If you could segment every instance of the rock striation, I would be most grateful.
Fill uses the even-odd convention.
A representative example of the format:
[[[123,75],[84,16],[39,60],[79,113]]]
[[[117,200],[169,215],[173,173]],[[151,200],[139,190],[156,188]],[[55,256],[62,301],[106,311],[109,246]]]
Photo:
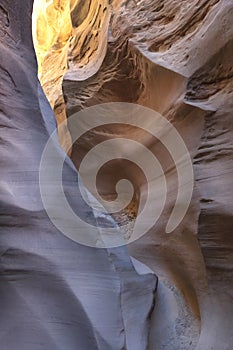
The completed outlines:
[[[1,192],[1,288],[2,311],[0,319],[2,332],[1,349],[64,349],[191,350],[231,350],[233,342],[232,328],[233,252],[232,156],[233,67],[233,32],[232,25],[233,5],[231,0],[140,1],[136,0],[92,0],[34,1],[32,30],[31,25],[32,1],[26,0],[21,4],[16,1],[2,0],[0,7],[0,37],[1,43],[0,82]],[[59,142],[74,161],[66,158],[64,169],[65,190],[73,207],[94,220],[96,214],[84,202],[77,188],[77,172],[86,153],[98,143],[115,138],[130,138],[144,145],[159,159],[167,179],[167,198],[164,210],[157,223],[146,234],[126,248],[98,249],[82,246],[63,236],[50,222],[40,197],[39,186],[39,166],[42,153],[48,138],[56,127],[54,113],[58,124],[65,122],[59,130]],[[72,146],[69,122],[74,114],[88,107],[109,102],[124,102],[138,104],[158,112],[174,125],[186,143],[192,159],[195,179],[193,195],[189,209],[182,223],[171,233],[165,233],[168,220],[176,201],[177,191],[177,176],[176,165],[161,143],[143,130],[116,125],[95,128]],[[140,209],[140,200],[146,196],[147,189],[145,175],[138,167],[124,160],[112,160],[98,174],[98,189],[102,197],[114,199],[116,195],[116,183],[123,178],[130,180],[136,190],[132,201],[125,210],[113,216],[116,227],[130,221],[129,232]],[[64,153],[56,139],[53,153],[59,158]],[[37,68],[34,47],[36,52],[41,86],[37,79]],[[154,296],[157,282],[155,273],[159,280],[154,308]],[[106,225],[113,219],[106,215],[103,220]],[[8,332],[14,327],[14,337]],[[120,149],[122,159],[126,153]]]
[[[233,8],[231,1],[185,1],[181,2],[167,1],[141,1],[136,4],[132,1],[114,1],[107,53],[102,66],[96,75],[79,83],[65,76],[63,84],[63,88],[67,101],[67,111],[68,117],[80,109],[96,104],[112,101],[137,103],[151,108],[161,113],[174,124],[186,142],[193,159],[195,175],[195,190],[189,212],[180,227],[169,236],[164,233],[170,210],[174,204],[175,174],[171,175],[171,169],[174,165],[156,144],[152,147],[157,157],[167,163],[167,176],[171,182],[166,209],[157,225],[145,236],[130,246],[130,253],[151,267],[159,277],[158,297],[151,328],[150,349],[231,349],[232,336],[229,322],[232,318],[232,267],[233,259],[231,234],[233,225],[232,212],[232,100],[233,95],[232,62],[232,41],[233,35],[231,21]],[[73,161],[79,166],[81,145],[73,146]],[[97,134],[86,140],[86,144],[93,142]],[[128,136],[132,138],[132,131],[128,130]],[[143,186],[138,190],[143,196]],[[134,178],[137,187],[138,174]],[[144,139],[141,133],[137,140]]]
[[[0,109],[1,171],[0,192],[1,196],[0,215],[1,238],[0,245],[0,255],[1,259],[0,272],[1,285],[0,289],[1,309],[0,324],[1,332],[0,341],[2,350],[77,349],[146,349],[148,342],[149,321],[154,305],[157,278],[153,272],[140,262],[130,257],[127,247],[99,249],[81,245],[65,237],[51,222],[42,203],[39,185],[39,172],[41,156],[50,135],[56,127],[55,117],[38,81],[36,58],[33,45],[31,24],[32,0],[27,0],[23,2],[3,0],[0,7],[0,36],[1,40],[0,81]],[[78,174],[68,157],[63,165],[64,187],[68,199],[80,214],[92,220],[98,220],[94,212],[83,199],[77,187]],[[56,137],[52,157],[56,160],[60,159],[64,153]],[[53,195],[59,202],[59,192],[56,186],[49,185]],[[102,218],[102,225],[115,224],[107,215]],[[97,224],[96,228],[97,236],[99,228]]]
[[[38,63],[38,72],[40,80],[46,95],[51,105],[55,110],[57,120],[59,124],[66,120],[66,114],[64,100],[62,90],[62,84],[65,73],[74,80],[84,80],[95,74],[100,67],[104,58],[107,47],[107,36],[110,17],[110,7],[107,0],[85,1],[76,0],[48,1],[35,0],[33,8],[33,37]],[[60,142],[64,147],[72,142],[65,124],[59,130],[59,138]]]

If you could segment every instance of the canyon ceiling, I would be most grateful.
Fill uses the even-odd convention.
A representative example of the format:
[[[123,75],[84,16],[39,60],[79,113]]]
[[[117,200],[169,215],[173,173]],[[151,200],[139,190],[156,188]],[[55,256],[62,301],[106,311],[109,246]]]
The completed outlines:
[[[233,4],[232,0],[86,0],[0,0],[0,170],[0,280],[0,338],[1,350],[184,350],[232,350],[233,338],[233,200],[233,119]],[[140,238],[124,246],[97,248],[78,243],[65,236],[51,221],[41,198],[40,183],[40,165],[43,152],[58,124],[58,137],[53,137],[51,160],[47,170],[49,184],[48,193],[59,203],[60,193],[56,185],[58,178],[53,166],[67,154],[62,170],[64,193],[74,212],[96,225],[96,236],[100,227],[124,228],[125,237],[129,237],[147,193],[147,180],[143,170],[124,158],[128,151],[119,145],[118,151],[122,158],[108,162],[98,174],[97,188],[102,197],[108,200],[115,200],[117,182],[125,177],[132,183],[135,192],[130,203],[119,213],[100,215],[97,211],[98,202],[88,192],[78,174],[85,155],[96,145],[114,139],[130,139],[144,145],[159,160],[167,181],[166,204],[157,222]],[[123,123],[97,126],[74,142],[71,127],[72,117],[88,109],[97,114],[96,106],[112,102],[139,105],[160,114],[174,126],[184,141],[191,157],[194,174],[194,190],[189,208],[182,222],[170,233],[166,233],[166,226],[176,202],[178,187],[177,165],[159,140],[144,129],[135,127]],[[62,207],[57,217],[64,226],[70,226]],[[81,195],[86,191],[93,206],[88,205]],[[83,128],[81,116],[77,128]],[[131,148],[135,158],[137,149]],[[185,182],[185,174],[181,175],[181,181]],[[192,184],[188,181],[185,190]]]

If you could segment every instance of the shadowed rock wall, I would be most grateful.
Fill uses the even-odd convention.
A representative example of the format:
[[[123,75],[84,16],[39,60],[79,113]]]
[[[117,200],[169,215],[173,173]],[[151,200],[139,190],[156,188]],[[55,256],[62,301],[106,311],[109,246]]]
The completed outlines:
[[[0,136],[1,143],[0,216],[0,300],[1,305],[0,326],[0,346],[2,350],[16,349],[33,350],[117,349],[129,348],[143,350],[147,348],[149,319],[153,308],[157,279],[155,275],[143,265],[130,257],[126,247],[111,249],[100,249],[88,247],[74,242],[64,236],[50,221],[41,199],[39,184],[39,169],[42,153],[50,135],[56,127],[55,117],[38,81],[36,58],[32,42],[31,23],[32,1],[2,0],[0,7]],[[96,224],[96,235],[99,236],[98,217],[83,199],[78,188],[78,175],[71,161],[67,158],[64,164],[64,190],[68,199],[81,216],[86,217]],[[64,152],[55,137],[53,145],[50,174],[52,174],[52,158],[56,161],[61,158]],[[59,190],[52,180],[48,187],[48,191],[56,200],[59,206]],[[103,225],[116,224],[106,216],[101,219]],[[67,224],[65,216],[61,218]]]

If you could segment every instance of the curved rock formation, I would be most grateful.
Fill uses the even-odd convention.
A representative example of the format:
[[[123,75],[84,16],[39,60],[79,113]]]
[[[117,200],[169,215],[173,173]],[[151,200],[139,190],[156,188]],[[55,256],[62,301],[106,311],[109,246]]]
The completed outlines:
[[[133,1],[114,2],[114,6],[107,55],[101,68],[95,76],[79,84],[65,77],[63,87],[67,102],[67,112],[69,116],[81,109],[94,104],[112,101],[122,101],[138,103],[154,109],[172,121],[184,139],[193,157],[196,185],[192,203],[188,214],[178,229],[169,236],[164,233],[169,213],[174,204],[174,190],[175,186],[171,169],[174,165],[156,144],[152,147],[157,157],[165,162],[168,170],[167,176],[171,183],[168,195],[169,200],[160,221],[148,234],[130,246],[131,254],[150,266],[160,276],[157,303],[153,316],[150,343],[150,349],[231,349],[232,337],[230,323],[232,311],[231,293],[232,287],[232,208],[232,121],[231,117],[232,105],[232,31],[231,20],[233,8],[231,1],[185,1],[181,3],[169,1],[140,1],[136,7]],[[82,144],[73,147],[73,160],[79,167]],[[97,134],[86,140],[92,144]],[[109,181],[115,181],[110,170]],[[133,137],[130,129],[128,136]],[[144,137],[139,135],[138,140]]]
[[[1,333],[0,342],[2,350],[77,349],[124,349],[129,348],[143,350],[147,348],[149,319],[153,308],[157,279],[153,272],[138,261],[130,257],[126,247],[100,249],[88,247],[74,242],[64,236],[50,221],[41,199],[39,171],[41,156],[49,137],[56,127],[55,118],[37,79],[37,68],[31,33],[31,22],[32,0],[27,0],[23,2],[3,0],[0,7],[0,36],[1,40],[0,81],[0,100],[1,176],[0,187],[1,201],[0,212],[1,218],[0,225],[1,229],[0,254],[1,259],[0,272],[1,284],[0,288],[1,310],[0,323]],[[96,224],[96,236],[99,236],[100,227],[108,225],[116,226],[112,219],[106,215],[100,218],[83,199],[77,185],[78,175],[71,162],[67,157],[63,167],[64,189],[67,198],[78,213]],[[50,173],[54,175],[47,182],[48,195],[54,198],[59,208],[59,192],[52,166],[65,154],[55,137],[53,144]],[[63,224],[67,225],[65,216],[58,218]]]
[[[39,193],[38,175],[40,158],[48,137],[55,128],[54,117],[36,80],[36,66],[30,30],[31,1],[26,0],[20,8],[16,1],[3,0],[0,7],[1,69],[1,137],[3,145],[1,187],[1,252],[3,260],[1,298],[4,302],[1,321],[3,332],[2,349],[75,349],[79,349],[180,350],[230,350],[233,342],[232,327],[232,266],[233,262],[232,217],[232,134],[233,68],[232,64],[233,42],[232,16],[233,10],[232,0],[138,1],[125,0],[67,1],[34,1],[34,40],[41,82],[59,123],[88,107],[107,102],[128,102],[142,105],[160,113],[176,127],[188,147],[194,167],[195,185],[190,207],[182,223],[170,234],[165,233],[168,219],[175,204],[178,189],[176,164],[162,144],[143,129],[113,125],[94,128],[75,143],[69,154],[78,170],[84,157],[93,146],[113,138],[130,138],[146,146],[160,162],[166,176],[168,189],[165,207],[157,223],[142,237],[129,245],[129,251],[136,261],[129,257],[126,248],[108,249],[95,249],[76,244],[61,235],[48,220]],[[114,159],[103,167],[98,175],[98,189],[103,197],[113,200],[116,196],[116,183],[124,177],[134,184],[135,193],[130,206],[113,216],[120,226],[126,222],[132,221],[126,229],[130,231],[147,192],[146,179],[142,171],[130,162]],[[65,189],[74,209],[92,217],[96,214],[87,207],[76,188],[77,174],[71,162],[67,158],[64,171]],[[66,151],[72,145],[68,121],[60,130],[59,141]],[[148,266],[159,278],[156,307],[152,308],[156,279],[138,261]],[[62,152],[57,141],[55,151],[57,158]],[[9,336],[9,329],[15,326],[15,337]],[[123,159],[127,150],[118,149]],[[105,216],[105,224],[111,221],[111,217]]]
[[[88,78],[96,73],[100,67],[104,58],[107,47],[107,32],[110,16],[110,8],[107,0],[85,1],[81,0],[45,1],[35,0],[33,10],[33,34],[34,42],[38,63],[38,71],[41,83],[48,99],[51,105],[55,110],[57,120],[59,124],[66,120],[66,115],[64,101],[62,91],[62,80],[69,67],[67,75],[74,80],[83,80]],[[65,147],[71,142],[68,130],[65,125],[59,129],[59,139],[61,144]]]

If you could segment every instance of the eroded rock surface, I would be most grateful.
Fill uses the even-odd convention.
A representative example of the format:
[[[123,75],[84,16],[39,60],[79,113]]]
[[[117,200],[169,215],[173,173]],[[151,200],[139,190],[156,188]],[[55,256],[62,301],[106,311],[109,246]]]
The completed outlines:
[[[122,127],[98,127],[73,146],[71,157],[78,170],[84,156],[95,144],[115,137],[132,138],[147,146],[161,162],[167,179],[168,191],[166,206],[158,222],[146,235],[129,246],[130,254],[151,268],[159,277],[157,302],[150,319],[150,333],[148,345],[145,324],[138,321],[134,328],[123,329],[119,314],[130,315],[130,309],[135,312],[127,319],[131,326],[137,314],[145,320],[151,308],[154,278],[146,275],[139,280],[125,250],[114,252],[94,250],[71,243],[55,230],[44,213],[38,192],[38,163],[49,132],[55,127],[53,117],[44,97],[37,95],[36,66],[29,30],[30,12],[29,0],[18,9],[17,1],[4,1],[0,8],[2,49],[1,80],[2,135],[4,148],[2,163],[4,167],[1,186],[4,209],[1,221],[3,261],[8,270],[2,274],[2,289],[4,304],[3,315],[5,335],[3,339],[4,350],[16,346],[15,339],[25,345],[25,339],[34,338],[34,343],[28,349],[42,348],[41,333],[47,349],[63,348],[75,349],[78,343],[81,349],[137,349],[132,334],[145,335],[138,349],[167,350],[231,350],[233,341],[232,330],[232,266],[233,262],[232,215],[232,129],[233,78],[232,74],[233,34],[232,23],[233,5],[231,0],[139,1],[71,1],[36,1],[34,15],[38,21],[37,34],[34,27],[34,40],[37,52],[41,82],[59,123],[84,108],[106,102],[129,102],[143,105],[160,113],[176,127],[186,143],[192,157],[195,175],[195,188],[189,211],[177,229],[168,235],[165,228],[176,199],[177,187],[177,176],[174,162],[159,142],[143,131]],[[130,163],[113,161],[104,168],[98,181],[99,192],[107,198],[115,197],[115,184],[124,176],[134,184],[135,195],[129,207],[114,217],[120,223],[137,215],[140,199],[146,195],[146,180],[141,171]],[[112,256],[116,266],[130,266],[132,280],[126,283],[122,276],[115,277],[112,268]],[[15,321],[29,330],[24,332],[18,325],[18,337],[9,339],[7,332],[12,321],[12,310],[17,310]],[[70,134],[67,125],[59,135],[60,142],[66,149],[70,144]],[[139,286],[145,282],[148,289],[140,302],[135,292],[135,282]],[[25,315],[22,323],[24,305],[23,296],[30,305],[26,315],[34,312],[29,329]],[[104,300],[111,300],[105,313],[95,305],[103,305]],[[89,212],[80,200],[75,199],[78,207]],[[67,160],[65,171],[70,176],[71,163]],[[38,291],[43,283],[46,287],[45,297]],[[22,281],[23,271],[30,271],[26,282]],[[105,330],[109,323],[115,329],[107,334]],[[40,328],[39,320],[46,324],[46,331]],[[9,298],[14,299],[12,309],[8,307]],[[124,295],[125,308],[118,301]],[[127,333],[130,340],[125,344],[123,339]],[[128,293],[122,293],[122,284]],[[82,327],[76,327],[81,318]],[[25,129],[33,130],[29,136]],[[64,299],[70,301],[65,308]],[[49,300],[44,311],[44,301]],[[32,190],[28,193],[28,182]],[[90,305],[90,294],[94,301]],[[38,305],[34,311],[31,305]],[[56,303],[51,303],[55,295]],[[98,287],[96,296],[95,282]],[[24,246],[26,241],[30,248]]]
[[[50,221],[41,199],[39,184],[39,171],[41,156],[50,135],[56,127],[55,117],[38,81],[36,59],[32,41],[31,24],[32,1],[26,0],[22,2],[3,0],[0,6],[0,117],[1,165],[0,194],[1,194],[0,221],[1,234],[0,241],[0,298],[1,302],[0,329],[0,342],[2,350],[77,349],[135,349],[142,350],[146,349],[148,342],[149,319],[154,306],[154,301],[157,279],[154,273],[138,261],[130,257],[126,247],[111,249],[100,249],[88,247],[74,242],[64,236]],[[63,171],[66,196],[79,214],[94,223],[100,224],[98,217],[82,198],[78,185],[78,174],[68,157],[65,162]],[[50,174],[53,174],[53,159],[58,160],[64,153],[56,137],[53,146]],[[56,199],[59,207],[59,193],[54,175],[48,185],[48,193]],[[101,224],[117,227],[111,218],[106,215],[101,218]],[[96,224],[96,236],[100,227]],[[67,225],[65,217],[60,217],[63,221]]]
[[[189,212],[180,227],[169,236],[164,233],[170,211],[174,204],[175,175],[173,162],[156,143],[150,147],[167,170],[166,174],[170,184],[165,211],[156,226],[145,236],[130,246],[131,254],[150,266],[159,276],[159,285],[157,306],[154,312],[151,333],[150,349],[231,349],[232,335],[229,321],[232,320],[232,265],[233,261],[232,244],[232,229],[233,225],[232,212],[232,103],[233,99],[232,58],[232,42],[233,34],[231,22],[233,9],[231,1],[139,1],[136,6],[133,1],[114,1],[113,6],[113,15],[110,28],[108,51],[102,66],[95,76],[80,83],[65,77],[63,87],[67,102],[67,112],[68,116],[87,106],[112,101],[138,103],[156,110],[172,121],[184,139],[192,155],[195,174],[195,191]],[[88,149],[88,144],[93,145],[101,130],[88,137],[86,141],[73,147],[73,161],[79,166],[82,147]],[[141,177],[128,165],[128,178],[133,179],[136,189]],[[132,131],[119,130],[118,136],[134,137]],[[135,138],[148,146],[149,138],[145,139],[142,133]],[[108,179],[114,179],[116,167],[112,171],[108,169]],[[115,137],[115,129],[109,132]],[[110,136],[106,132],[106,140]]]
[[[38,63],[38,71],[41,83],[48,99],[51,105],[55,110],[58,123],[62,123],[66,118],[66,114],[62,90],[62,84],[63,78],[68,69],[68,76],[74,80],[83,80],[93,75],[98,71],[106,53],[108,27],[110,16],[110,7],[107,0],[83,1],[78,0],[46,1],[35,0],[33,11],[33,34],[34,42]],[[60,143],[65,147],[71,143],[70,136],[65,124],[62,129],[60,127],[59,136]]]

